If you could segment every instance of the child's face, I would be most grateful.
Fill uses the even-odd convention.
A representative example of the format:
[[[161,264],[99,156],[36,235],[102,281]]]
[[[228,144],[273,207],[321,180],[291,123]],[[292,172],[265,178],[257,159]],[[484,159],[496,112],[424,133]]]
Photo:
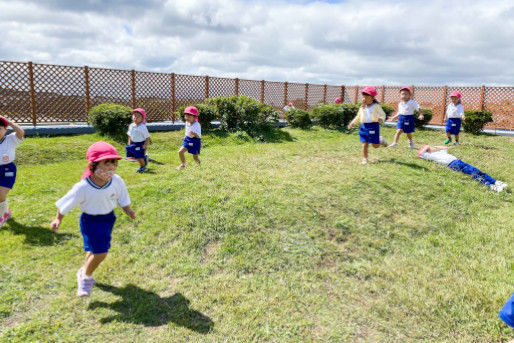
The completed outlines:
[[[405,90],[403,90],[400,92],[400,96],[401,100],[405,102],[406,101],[410,100],[411,95],[409,91]]]
[[[460,98],[454,96],[450,97],[451,102],[455,105],[457,105],[459,103],[459,99]]]
[[[373,103],[373,99],[374,99],[373,97],[367,94],[362,94],[362,103],[366,105],[369,105]]]
[[[7,132],[7,128],[4,126],[0,126],[0,140],[3,139]]]
[[[113,176],[116,171],[117,167],[117,163],[118,161],[114,159],[107,159],[109,160],[105,160],[99,161],[94,172],[94,175],[102,180],[106,182],[110,180]]]
[[[186,122],[190,123],[191,124],[195,121],[195,117],[194,116],[189,114],[185,114],[185,118]]]
[[[138,125],[139,124],[143,121],[143,118],[141,114],[137,112],[133,112],[135,113],[132,113],[132,121],[136,124]]]

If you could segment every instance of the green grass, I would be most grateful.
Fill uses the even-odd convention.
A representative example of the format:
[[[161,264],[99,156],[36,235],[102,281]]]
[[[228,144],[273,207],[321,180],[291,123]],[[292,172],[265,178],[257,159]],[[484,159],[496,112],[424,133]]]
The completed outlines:
[[[127,184],[138,218],[133,222],[117,208],[118,220],[114,229],[111,253],[94,275],[99,284],[89,299],[77,299],[75,273],[83,261],[82,241],[78,227],[78,208],[65,217],[58,235],[47,230],[55,214],[54,202],[78,181],[86,165],[84,157],[88,145],[100,138],[94,134],[53,138],[29,138],[18,148],[18,182],[8,198],[15,218],[0,229],[0,342],[48,341],[177,342],[299,342],[314,341],[353,342],[503,342],[514,334],[496,315],[513,290],[514,247],[512,193],[495,193],[464,175],[416,157],[415,151],[407,149],[404,135],[397,150],[371,149],[369,165],[362,166],[358,135],[317,129],[306,131],[288,129],[271,144],[256,143],[234,135],[203,136],[202,167],[191,165],[182,172],[175,171],[182,132],[153,133],[150,155],[162,164],[150,164],[150,174],[136,174],[137,165],[121,160],[118,171]],[[499,179],[514,186],[514,142],[513,138],[462,135],[462,145],[454,149],[454,154]],[[420,131],[415,134],[416,143],[440,143],[445,137],[440,131]],[[383,129],[385,137],[391,139],[394,129]]]

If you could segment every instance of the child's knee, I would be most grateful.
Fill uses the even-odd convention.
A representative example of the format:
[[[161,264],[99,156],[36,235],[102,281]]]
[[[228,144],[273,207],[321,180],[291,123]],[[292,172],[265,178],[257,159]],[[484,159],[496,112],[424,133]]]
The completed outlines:
[[[377,148],[380,147],[380,144],[372,144],[373,148]]]

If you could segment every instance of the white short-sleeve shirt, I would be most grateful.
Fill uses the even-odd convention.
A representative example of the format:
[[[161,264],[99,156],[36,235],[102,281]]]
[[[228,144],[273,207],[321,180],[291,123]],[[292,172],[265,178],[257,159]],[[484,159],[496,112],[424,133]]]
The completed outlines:
[[[364,123],[369,123],[373,122],[373,111],[375,106],[378,104],[374,103],[372,105],[366,106],[363,107],[364,115]]]
[[[446,113],[448,118],[461,118],[463,115],[464,117],[464,110],[462,104],[458,103],[460,104],[455,105],[452,103],[450,103],[447,108],[447,109]]]
[[[201,126],[199,122],[196,121],[192,124],[188,124],[190,123],[186,122],[185,127],[185,136],[189,138],[189,134],[191,131],[195,133],[200,137],[201,137]]]
[[[138,125],[134,124],[136,123],[131,123],[128,128],[127,135],[131,138],[132,142],[142,142],[146,140],[146,139],[150,137],[150,135],[147,128],[145,124],[141,123]]]
[[[420,154],[420,157],[424,159],[431,160],[441,164],[448,165],[452,162],[458,159],[458,158],[448,153],[447,149],[442,149],[444,150],[439,150],[431,153],[427,152]]]
[[[411,99],[406,102],[401,101],[398,105],[398,114],[403,115],[413,115],[416,110],[419,110],[420,107],[416,101],[412,99]]]
[[[15,153],[17,146],[24,140],[17,138],[16,133],[12,133],[5,136],[0,142],[0,165],[8,164],[14,161],[15,157]]]
[[[121,208],[130,205],[131,201],[125,184],[121,177],[115,174],[109,182],[105,186],[100,187],[93,183],[90,178],[86,178],[75,184],[69,192],[55,203],[58,208],[60,213],[64,215],[79,205],[82,212],[92,215],[102,215],[110,213],[118,204]]]

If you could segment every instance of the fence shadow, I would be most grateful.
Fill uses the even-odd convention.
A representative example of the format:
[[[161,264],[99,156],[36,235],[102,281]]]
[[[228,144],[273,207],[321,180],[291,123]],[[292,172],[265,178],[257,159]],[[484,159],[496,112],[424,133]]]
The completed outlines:
[[[16,235],[21,235],[25,236],[24,243],[36,246],[49,246],[57,244],[70,239],[76,237],[76,235],[68,233],[55,233],[49,230],[49,227],[35,226],[29,226],[18,222],[12,217],[6,224],[0,228],[0,230],[7,230],[11,232]]]
[[[88,309],[104,308],[108,308],[119,313],[115,315],[100,319],[100,323],[108,323],[114,321],[120,321],[152,327],[161,326],[171,322],[199,333],[206,334],[210,332],[214,325],[213,321],[208,317],[199,312],[189,308],[190,301],[180,293],[175,293],[173,296],[162,298],[157,294],[153,292],[147,291],[137,286],[130,284],[124,287],[117,287],[100,283],[95,286],[104,291],[121,297],[121,299],[112,303],[96,301],[90,303]]]

